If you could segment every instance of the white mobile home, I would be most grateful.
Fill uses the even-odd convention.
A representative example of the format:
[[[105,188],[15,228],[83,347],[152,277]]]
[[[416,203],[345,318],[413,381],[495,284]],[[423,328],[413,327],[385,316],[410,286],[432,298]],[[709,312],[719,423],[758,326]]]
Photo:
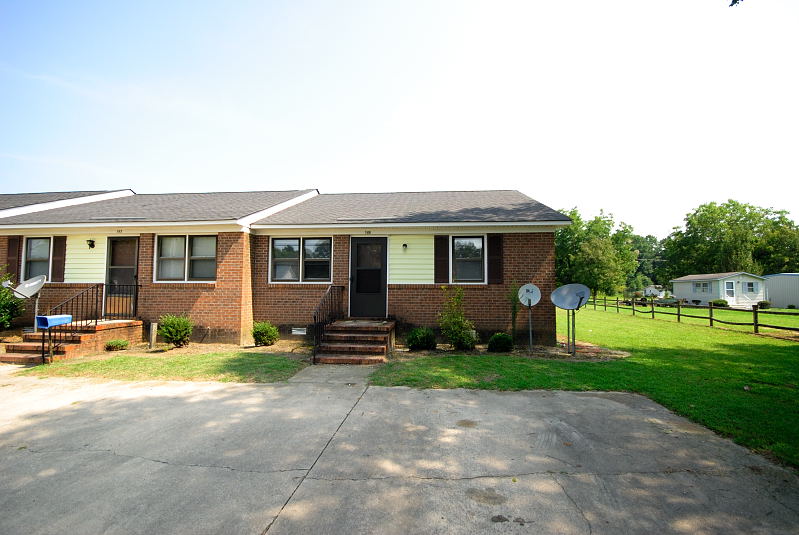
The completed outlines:
[[[728,272],[726,273],[702,274],[688,275],[671,280],[674,298],[685,299],[690,303],[698,301],[698,304],[707,305],[710,300],[725,299],[731,307],[748,308],[766,299],[766,286],[764,277],[744,272]]]
[[[779,308],[787,308],[790,304],[799,308],[799,273],[779,273],[765,276],[768,298],[772,306]]]

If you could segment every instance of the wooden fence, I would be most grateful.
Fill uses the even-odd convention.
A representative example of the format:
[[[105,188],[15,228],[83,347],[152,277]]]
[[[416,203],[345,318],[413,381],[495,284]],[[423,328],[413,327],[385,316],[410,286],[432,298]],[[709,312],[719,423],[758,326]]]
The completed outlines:
[[[761,328],[767,328],[790,331],[799,332],[799,328],[775,325],[763,322],[761,317],[765,316],[767,321],[769,315],[778,316],[799,316],[799,312],[789,312],[762,310],[756,305],[752,305],[752,310],[746,310],[723,307],[715,307],[711,304],[707,305],[692,305],[684,304],[679,301],[671,303],[656,303],[654,299],[648,300],[624,300],[593,297],[586,303],[585,307],[593,306],[594,310],[614,310],[618,313],[622,310],[631,310],[633,315],[649,315],[655,320],[656,314],[676,316],[677,322],[681,322],[682,318],[692,318],[708,321],[711,328],[717,323],[726,325],[745,326],[752,326],[754,333],[759,333]],[[724,320],[714,317],[714,310],[733,311],[737,313],[751,315],[752,322],[736,322]],[[708,310],[707,315],[690,314],[690,311],[695,309]],[[675,311],[665,310],[661,309],[674,309]]]

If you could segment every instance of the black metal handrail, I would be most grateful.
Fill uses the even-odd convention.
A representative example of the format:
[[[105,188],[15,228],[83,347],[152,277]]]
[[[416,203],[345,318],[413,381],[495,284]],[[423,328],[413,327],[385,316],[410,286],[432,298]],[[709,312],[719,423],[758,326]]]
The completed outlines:
[[[103,319],[135,319],[137,314],[138,290],[139,286],[135,284],[105,284],[105,303],[103,315]]]
[[[313,313],[313,347],[311,363],[315,364],[317,352],[322,340],[325,326],[343,317],[342,295],[343,295],[344,286],[337,286],[331,285],[327,289]]]
[[[96,326],[98,320],[102,313],[103,284],[95,284],[52,308],[45,314],[49,316],[67,314],[72,316],[71,323],[51,328],[42,333],[41,357],[45,362],[47,352],[46,341],[51,351],[55,351],[69,341],[73,340],[82,331],[91,325]]]

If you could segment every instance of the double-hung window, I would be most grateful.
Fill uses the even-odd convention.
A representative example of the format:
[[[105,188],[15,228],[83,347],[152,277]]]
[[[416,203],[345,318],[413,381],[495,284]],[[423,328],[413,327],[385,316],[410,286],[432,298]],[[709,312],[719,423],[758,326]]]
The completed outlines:
[[[477,283],[485,282],[485,257],[484,236],[452,236],[452,282]]]
[[[694,293],[709,293],[710,289],[709,288],[709,283],[707,282],[695,282],[694,285]]]
[[[216,277],[217,260],[216,256],[217,236],[208,236],[179,235],[175,236],[158,236],[156,281],[214,281]]]
[[[758,289],[758,283],[756,282],[745,282],[745,292],[748,293],[757,293]]]
[[[271,282],[331,282],[332,238],[273,238],[271,253]]]
[[[24,278],[27,279],[42,275],[49,276],[50,262],[50,248],[51,239],[46,237],[44,238],[27,238],[25,249],[25,273]]]

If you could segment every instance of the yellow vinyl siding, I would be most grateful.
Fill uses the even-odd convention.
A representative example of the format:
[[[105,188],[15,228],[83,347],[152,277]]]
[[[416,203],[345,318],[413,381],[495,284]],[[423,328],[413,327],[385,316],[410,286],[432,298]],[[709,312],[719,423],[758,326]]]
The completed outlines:
[[[389,240],[389,273],[388,282],[392,284],[432,284],[434,280],[434,235],[390,235]],[[403,248],[403,244],[407,244],[407,248]]]
[[[65,282],[77,283],[81,282],[86,283],[90,282],[97,283],[105,282],[106,264],[107,236],[96,234],[92,235],[67,235],[66,248],[65,273],[64,278]],[[95,242],[95,247],[91,250],[86,242],[92,238]]]

